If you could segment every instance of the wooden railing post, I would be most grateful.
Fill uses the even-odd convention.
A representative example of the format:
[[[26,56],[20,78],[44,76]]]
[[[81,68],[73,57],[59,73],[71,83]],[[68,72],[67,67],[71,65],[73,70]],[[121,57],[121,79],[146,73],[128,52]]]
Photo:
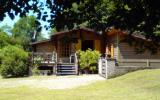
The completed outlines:
[[[76,73],[78,76],[78,58],[76,53],[74,54],[75,56],[75,65]]]
[[[147,59],[147,67],[151,66],[150,65],[149,59]]]
[[[58,59],[56,51],[55,54],[56,55],[52,54],[56,57],[54,57],[55,62],[54,71],[55,75],[57,75],[57,67],[58,61],[57,63]]]

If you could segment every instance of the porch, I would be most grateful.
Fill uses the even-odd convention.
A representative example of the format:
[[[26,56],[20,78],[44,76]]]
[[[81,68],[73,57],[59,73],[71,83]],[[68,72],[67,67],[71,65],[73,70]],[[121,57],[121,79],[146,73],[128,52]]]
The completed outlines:
[[[30,71],[37,63],[38,69],[39,71],[40,69],[40,73],[43,75],[52,75],[50,74],[59,75],[77,75],[78,73],[78,64],[77,55],[74,53],[72,54],[68,57],[62,58],[58,57],[56,52],[33,52],[31,56],[31,61],[32,63]]]

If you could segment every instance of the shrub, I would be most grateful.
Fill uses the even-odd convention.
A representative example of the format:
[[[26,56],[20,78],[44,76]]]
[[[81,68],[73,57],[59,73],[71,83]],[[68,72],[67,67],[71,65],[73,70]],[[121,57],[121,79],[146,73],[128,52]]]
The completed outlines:
[[[0,51],[0,74],[4,77],[18,77],[23,76],[28,74],[28,63],[27,65],[28,56],[27,52],[26,52],[22,49],[18,47],[9,45],[7,46],[6,46],[2,49]]]
[[[32,72],[33,75],[40,75],[40,70],[37,68],[40,66],[41,62],[43,59],[40,57],[36,57],[35,56],[34,61]]]
[[[4,48],[3,47],[8,45],[9,44],[9,40],[10,40],[8,35],[4,32],[0,32],[0,48]]]
[[[99,52],[95,50],[93,51],[90,49],[89,49],[85,51],[80,51],[78,52],[80,56],[79,62],[80,64],[80,69],[86,71],[91,71],[92,73],[96,71],[97,70],[97,66],[98,60],[100,56],[100,53]]]

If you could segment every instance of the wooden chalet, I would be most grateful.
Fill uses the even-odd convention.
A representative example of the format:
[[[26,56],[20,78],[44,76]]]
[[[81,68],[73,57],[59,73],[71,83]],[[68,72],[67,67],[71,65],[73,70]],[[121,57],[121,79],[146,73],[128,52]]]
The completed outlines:
[[[33,51],[33,60],[38,57],[41,57],[43,60],[41,65],[39,68],[42,72],[43,73],[49,73],[61,75],[74,74],[78,74],[78,63],[77,58],[76,51],[81,50],[86,50],[89,48],[93,50],[97,50],[101,52],[102,53],[104,53],[104,49],[101,47],[103,47],[100,34],[90,29],[86,28],[79,28],[81,29],[76,29],[60,32],[54,33],[49,40],[46,40],[32,43]],[[51,72],[48,72],[49,71]]]
[[[150,53],[150,51],[146,50],[144,52],[138,53],[136,49],[142,47],[139,45],[131,45],[126,41],[129,39],[133,39],[134,43],[134,44],[138,43],[137,41],[141,42],[144,45],[149,46],[149,45],[153,46],[153,45],[152,41],[147,40],[144,38],[140,36],[134,35],[129,36],[128,34],[119,30],[113,29],[107,32],[105,38],[100,35],[99,33],[87,28],[79,28],[81,29],[76,29],[60,32],[54,33],[51,37],[50,39],[42,41],[32,43],[33,51],[33,61],[39,57],[42,58],[41,65],[39,68],[42,72],[44,74],[52,74],[63,75],[78,74],[78,58],[76,54],[76,51],[81,50],[87,50],[88,48],[99,51],[99,52],[107,57],[114,59],[115,59],[115,63],[119,65],[120,66],[156,66],[160,65],[160,60],[159,62],[160,56],[159,48],[156,49],[158,50],[157,54],[155,54]]]

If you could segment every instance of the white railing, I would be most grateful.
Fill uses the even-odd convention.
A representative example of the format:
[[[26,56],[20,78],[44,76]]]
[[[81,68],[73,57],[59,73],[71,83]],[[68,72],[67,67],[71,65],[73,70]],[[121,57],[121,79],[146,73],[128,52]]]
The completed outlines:
[[[33,63],[38,60],[39,61],[42,63],[56,63],[57,61],[57,53],[55,52],[50,53],[52,52],[33,52],[32,55],[32,59]]]
[[[78,73],[78,58],[76,53],[72,53],[74,54],[71,54],[69,60],[70,58],[70,63],[74,63],[76,72],[77,75]]]
[[[70,58],[70,63],[77,63],[78,61],[78,59],[76,53],[74,53],[70,55],[69,60]]]

